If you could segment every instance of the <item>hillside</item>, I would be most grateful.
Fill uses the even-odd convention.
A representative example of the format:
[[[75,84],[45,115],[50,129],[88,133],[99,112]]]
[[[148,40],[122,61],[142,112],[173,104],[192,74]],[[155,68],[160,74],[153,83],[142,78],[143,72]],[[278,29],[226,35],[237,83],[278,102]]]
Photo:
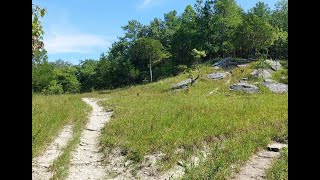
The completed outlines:
[[[175,90],[170,88],[175,84],[189,78],[191,73],[195,78],[198,72],[196,69],[182,73],[175,77],[163,79],[153,83],[128,87],[119,89],[102,91],[77,95],[79,99],[83,97],[103,99],[98,103],[106,110],[112,110],[113,112],[110,120],[102,130],[100,140],[105,157],[103,161],[108,169],[107,178],[116,178],[118,174],[123,177],[132,178],[140,177],[149,179],[153,177],[161,178],[172,174],[185,174],[184,179],[200,179],[204,177],[211,179],[223,179],[231,176],[257,151],[264,148],[272,141],[287,142],[288,135],[287,131],[288,115],[288,93],[275,93],[266,88],[266,83],[273,81],[269,79],[264,79],[263,73],[260,73],[261,77],[255,77],[253,72],[257,68],[264,68],[265,70],[259,69],[259,72],[270,71],[272,75],[267,77],[287,82],[286,66],[281,70],[275,71],[266,63],[260,61],[242,65],[224,66],[218,63],[213,67],[214,62],[210,61],[201,65],[200,77],[196,82],[186,88]],[[230,90],[230,86],[240,81],[257,86],[258,91],[253,93]],[[217,73],[227,73],[222,79],[210,79],[208,74]],[[232,62],[241,62],[236,60]]]

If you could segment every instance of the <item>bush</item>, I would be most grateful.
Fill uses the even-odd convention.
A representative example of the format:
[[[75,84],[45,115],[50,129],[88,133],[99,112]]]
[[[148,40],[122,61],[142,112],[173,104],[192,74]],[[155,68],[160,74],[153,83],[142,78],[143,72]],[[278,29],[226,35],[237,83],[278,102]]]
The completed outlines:
[[[54,81],[51,81],[49,86],[45,89],[43,91],[44,94],[62,94],[63,92],[63,88],[61,84],[58,84],[56,80],[52,80]]]

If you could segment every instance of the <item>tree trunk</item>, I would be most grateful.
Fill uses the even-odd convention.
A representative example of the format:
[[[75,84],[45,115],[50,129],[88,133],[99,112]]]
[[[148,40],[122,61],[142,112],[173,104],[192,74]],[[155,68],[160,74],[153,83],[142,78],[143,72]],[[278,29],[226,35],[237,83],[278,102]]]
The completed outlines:
[[[152,75],[152,69],[151,60],[150,58],[149,62],[150,76],[150,82],[154,81],[153,80]]]

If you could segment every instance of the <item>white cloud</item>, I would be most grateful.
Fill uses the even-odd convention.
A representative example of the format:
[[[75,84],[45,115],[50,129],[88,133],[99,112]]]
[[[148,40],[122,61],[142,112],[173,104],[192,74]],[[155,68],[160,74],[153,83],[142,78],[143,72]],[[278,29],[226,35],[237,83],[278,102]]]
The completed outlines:
[[[157,0],[143,0],[143,2],[137,7],[140,9],[146,8],[151,6],[153,4],[155,4],[153,3]]]
[[[93,52],[96,48],[106,49],[111,43],[107,41],[104,37],[98,35],[81,33],[67,33],[69,32],[62,33],[53,32],[46,38],[44,38],[45,47],[48,52],[49,53],[53,54],[64,53],[84,53],[82,54]]]

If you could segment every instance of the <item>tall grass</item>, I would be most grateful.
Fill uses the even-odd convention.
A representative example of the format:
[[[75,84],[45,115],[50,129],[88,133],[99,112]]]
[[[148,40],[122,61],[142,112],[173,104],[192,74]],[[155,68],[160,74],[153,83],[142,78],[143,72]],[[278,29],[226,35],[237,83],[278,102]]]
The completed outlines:
[[[101,141],[104,148],[109,149],[116,147],[121,147],[131,160],[138,162],[147,154],[159,151],[166,153],[166,157],[162,164],[162,170],[170,168],[179,158],[186,159],[205,142],[212,146],[216,143],[216,137],[223,137],[225,144],[222,150],[214,149],[212,158],[216,161],[199,166],[200,170],[194,171],[190,170],[186,178],[202,177],[219,178],[227,177],[231,173],[230,164],[244,162],[256,150],[265,146],[271,140],[287,139],[288,103],[287,94],[274,94],[260,85],[260,93],[250,94],[229,91],[229,86],[244,77],[248,77],[252,70],[249,66],[232,70],[232,74],[222,80],[211,80],[206,78],[206,74],[219,71],[205,65],[201,69],[202,75],[199,81],[187,90],[181,91],[168,91],[171,85],[187,78],[188,74],[182,74],[176,77],[166,79],[146,85],[131,87],[121,90],[111,91],[104,96],[111,98],[101,103],[106,108],[115,110],[112,119],[104,129]],[[184,154],[178,156],[174,152],[178,147],[186,150]]]

